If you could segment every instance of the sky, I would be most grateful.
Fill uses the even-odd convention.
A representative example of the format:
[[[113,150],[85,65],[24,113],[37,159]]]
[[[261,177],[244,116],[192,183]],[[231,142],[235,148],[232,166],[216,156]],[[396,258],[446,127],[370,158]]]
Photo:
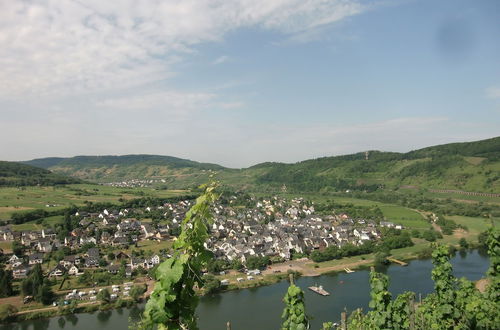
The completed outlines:
[[[404,152],[427,146],[453,142],[478,140],[500,135],[500,1],[494,0],[187,0],[122,0],[118,1],[82,0],[0,0],[0,159],[12,161],[54,156],[146,154],[168,155],[240,168],[267,161],[294,162],[312,158],[375,150]]]

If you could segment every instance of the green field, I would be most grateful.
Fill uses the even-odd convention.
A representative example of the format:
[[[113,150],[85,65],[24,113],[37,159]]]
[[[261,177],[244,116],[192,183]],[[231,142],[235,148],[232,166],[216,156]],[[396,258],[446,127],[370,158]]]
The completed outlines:
[[[64,208],[73,205],[83,205],[85,201],[118,203],[120,199],[131,199],[145,197],[158,197],[163,198],[176,196],[188,193],[186,190],[157,190],[150,188],[119,188],[106,186],[87,184],[77,184],[73,185],[48,187],[24,187],[20,188],[12,187],[6,187],[0,188],[0,220],[5,220],[9,219],[10,215],[15,212],[37,209],[51,210]]]
[[[320,194],[306,194],[279,194],[283,197],[288,198],[302,197],[317,202],[324,202],[327,200],[332,200],[337,203],[344,204],[352,204],[356,206],[370,207],[374,206],[378,206],[381,210],[386,220],[402,225],[407,228],[424,229],[428,229],[430,225],[429,224],[420,213],[412,209],[406,207],[393,204],[388,204],[380,202],[362,199],[344,197],[340,197],[333,194],[328,195]],[[258,195],[262,197],[266,195],[262,194]]]
[[[422,190],[423,196],[430,198],[437,199],[450,199],[459,202],[473,203],[477,203],[482,202],[496,205],[500,205],[500,197],[476,196],[467,195],[458,193],[444,193],[434,192]],[[415,194],[418,190],[414,188],[402,187],[398,191],[405,194]]]

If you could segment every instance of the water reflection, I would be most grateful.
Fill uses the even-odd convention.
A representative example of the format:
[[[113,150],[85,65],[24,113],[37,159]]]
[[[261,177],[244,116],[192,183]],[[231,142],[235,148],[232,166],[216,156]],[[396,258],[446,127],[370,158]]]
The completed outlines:
[[[66,321],[63,317],[59,317],[58,322],[58,324],[60,328],[64,328],[66,323]]]
[[[280,327],[283,304],[282,299],[288,287],[287,280],[276,284],[248,290],[232,291],[201,298],[197,311],[198,323],[201,330],[216,330],[225,329],[226,321],[231,321],[234,329],[242,330],[267,329],[276,329]],[[369,271],[359,271],[349,274],[343,272],[316,277],[304,277],[297,279],[296,284],[304,290],[308,314],[314,316],[311,328],[319,329],[324,321],[339,321],[340,314],[346,307],[349,312],[360,307],[367,311],[369,298]],[[62,330],[118,330],[127,329],[131,323],[140,320],[145,304],[140,305],[114,311],[98,312],[91,314],[68,315],[47,320],[26,321],[21,323],[0,325],[0,330],[32,330],[37,329]],[[424,297],[433,290],[434,284],[431,279],[432,264],[430,260],[412,260],[407,267],[394,265],[378,267],[378,271],[386,273],[390,279],[389,289],[394,296],[408,290],[416,292],[418,301],[419,293]],[[458,253],[452,260],[455,277],[465,276],[473,281],[483,277],[489,265],[488,259],[476,251],[468,251],[464,257]],[[331,295],[327,297],[319,296],[306,288],[315,284],[323,286]]]
[[[107,323],[110,318],[112,314],[113,313],[109,310],[105,311],[101,311],[97,314],[97,318],[100,323],[105,324]]]
[[[74,314],[70,314],[66,315],[66,321],[68,321],[74,328],[78,322],[78,317]]]
[[[144,310],[143,306],[139,307],[138,306],[134,306],[129,309],[129,315],[132,320],[132,321],[136,322],[140,320],[143,312],[144,312]]]

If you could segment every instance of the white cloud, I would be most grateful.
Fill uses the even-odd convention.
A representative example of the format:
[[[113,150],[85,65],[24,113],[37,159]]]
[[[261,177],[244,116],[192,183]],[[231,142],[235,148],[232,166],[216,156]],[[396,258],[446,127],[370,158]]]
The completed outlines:
[[[195,51],[195,46],[201,43],[221,40],[227,32],[242,27],[258,27],[275,30],[287,35],[302,33],[363,12],[367,7],[355,0],[310,1],[296,0],[241,0],[237,1],[207,0],[162,1],[158,0],[125,0],[118,2],[95,0],[77,1],[67,0],[0,1],[0,99],[11,99],[31,97],[59,97],[63,95],[77,95],[117,90],[141,86],[165,79],[174,74],[174,64],[183,58],[185,54]],[[213,63],[222,63],[229,58],[222,56]]]
[[[487,88],[485,92],[487,97],[493,99],[500,99],[500,87],[496,86],[492,86],[492,87]]]
[[[224,55],[222,56],[221,56],[216,59],[211,63],[214,65],[218,65],[229,61],[231,57]]]

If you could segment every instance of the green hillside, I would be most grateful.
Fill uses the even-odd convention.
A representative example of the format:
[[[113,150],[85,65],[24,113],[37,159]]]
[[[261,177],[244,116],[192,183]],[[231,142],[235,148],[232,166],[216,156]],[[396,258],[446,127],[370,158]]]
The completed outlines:
[[[64,176],[59,174],[55,174],[48,170],[24,164],[13,162],[0,161],[0,186],[32,186],[37,185],[46,186],[50,186],[63,184],[80,183],[81,180]]]
[[[181,178],[181,181],[191,178],[198,183],[198,176],[199,176],[214,170],[220,170],[224,167],[214,164],[204,163],[168,156],[148,155],[126,155],[122,156],[78,156],[70,158],[44,158],[23,162],[26,164],[42,167],[58,173],[86,180],[101,182],[117,181],[135,179],[160,178]]]
[[[267,168],[266,172],[256,177],[256,183],[263,185],[280,186],[284,184],[293,190],[316,191],[327,190],[325,191],[360,190],[372,191],[382,188],[396,189],[402,186],[412,187],[442,189],[450,189],[481,192],[500,192],[500,137],[474,142],[448,144],[426,148],[405,153],[370,151],[367,160],[364,152],[350,155],[333,157],[326,157],[290,164],[265,163],[252,167],[261,169]]]
[[[371,191],[382,189],[415,188],[443,189],[500,193],[500,137],[475,142],[455,143],[429,147],[405,153],[373,151],[368,152],[368,160],[365,152],[348,155],[318,158],[291,164],[269,162],[263,163],[244,169],[229,169],[215,164],[205,164],[173,157],[148,155],[108,156],[82,156],[70,158],[49,158],[33,160],[26,163],[47,168],[54,172],[92,181],[107,182],[119,180],[155,178],[162,178],[169,188],[184,188],[193,186],[206,181],[209,175],[216,173],[219,180],[232,187],[260,191],[277,191],[286,185],[287,191],[318,192],[329,192],[350,190]]]

